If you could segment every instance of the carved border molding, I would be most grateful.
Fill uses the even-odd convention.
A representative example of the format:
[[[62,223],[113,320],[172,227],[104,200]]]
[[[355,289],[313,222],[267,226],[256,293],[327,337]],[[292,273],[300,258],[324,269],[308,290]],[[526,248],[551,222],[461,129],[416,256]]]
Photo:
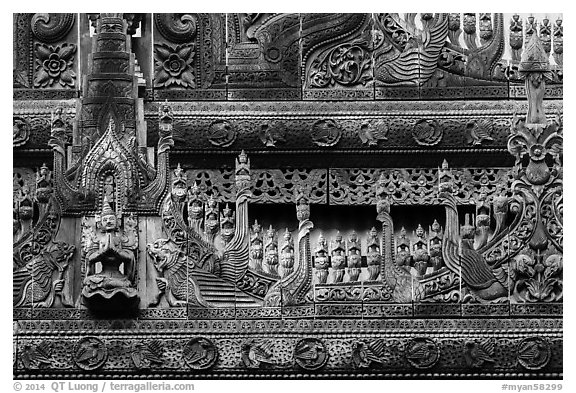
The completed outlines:
[[[15,378],[41,378],[56,372],[63,378],[70,376],[85,378],[113,378],[128,371],[133,376],[192,376],[196,378],[248,377],[278,378],[297,372],[300,378],[321,377],[346,377],[351,370],[372,378],[441,376],[445,378],[496,376],[503,378],[560,378],[562,374],[562,333],[549,331],[543,334],[534,331],[516,332],[445,332],[440,330],[390,334],[379,332],[343,333],[334,331],[329,332],[305,333],[286,332],[269,334],[253,333],[242,335],[235,333],[211,333],[145,334],[129,335],[111,333],[95,335],[75,334],[36,336],[19,336],[15,348]],[[252,346],[264,346],[270,339],[275,341],[275,349],[266,367],[246,363],[243,359],[245,350]],[[98,343],[94,362],[78,357],[77,350],[86,342]],[[157,356],[145,371],[141,366],[139,353],[143,346],[156,349]],[[477,359],[477,354],[470,352],[470,346],[478,345],[489,340],[492,347],[484,356],[485,362],[470,362]],[[39,367],[25,355],[41,347],[49,361]],[[361,345],[365,345],[373,352],[369,363],[359,362]],[[524,354],[534,348],[535,342],[541,345],[536,349],[543,354],[536,360],[527,358]],[[308,356],[300,352],[313,345],[319,348],[320,354]],[[421,341],[428,343],[424,351],[418,350]],[[384,350],[370,349],[384,346]],[[302,348],[302,341],[309,343]],[[85,371],[79,375],[79,368]],[[156,339],[159,344],[151,343]]]
[[[504,318],[511,317],[517,318],[546,317],[560,318],[563,314],[563,303],[517,303],[471,304],[425,303],[413,304],[373,302],[346,304],[320,303],[303,306],[267,307],[234,307],[211,309],[189,307],[161,308],[152,308],[139,310],[138,321],[91,320],[91,314],[85,309],[46,309],[14,308],[13,319],[33,330],[49,330],[53,326],[58,326],[57,320],[65,321],[71,329],[78,330],[84,326],[88,329],[102,329],[117,323],[119,327],[130,326],[140,329],[153,328],[152,321],[179,324],[200,323],[199,320],[212,321],[224,320],[235,323],[236,318],[244,323],[259,323],[251,319],[260,319],[269,324],[290,323],[278,318],[301,319],[303,324],[316,323],[315,318],[326,319],[338,317],[337,322],[317,322],[321,323],[355,323],[361,330],[365,320],[370,320],[371,324],[391,324],[398,323],[396,318],[402,318],[406,321],[416,320],[426,317],[442,317],[442,323],[457,324],[482,324],[484,319],[474,321],[466,318],[492,315]],[[357,313],[351,315],[350,310]],[[347,317],[349,322],[343,322]]]
[[[513,112],[523,113],[528,109],[525,102],[472,101],[463,103],[450,101],[426,102],[353,102],[347,103],[305,102],[268,102],[247,104],[226,102],[198,103],[193,106],[181,103],[168,103],[174,114],[174,129],[175,149],[181,151],[202,151],[206,153],[222,152],[243,149],[262,152],[285,152],[294,153],[359,151],[376,152],[380,150],[400,153],[404,149],[434,153],[497,153],[506,145]],[[145,117],[148,123],[149,138],[154,139],[153,131],[157,126],[157,105],[149,102],[145,107]],[[551,118],[562,111],[562,101],[546,101],[546,111]]]

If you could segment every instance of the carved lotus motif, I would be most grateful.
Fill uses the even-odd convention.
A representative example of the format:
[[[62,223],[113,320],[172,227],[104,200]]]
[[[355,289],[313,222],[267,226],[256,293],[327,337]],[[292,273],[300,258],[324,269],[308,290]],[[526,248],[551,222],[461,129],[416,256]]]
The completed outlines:
[[[53,47],[45,44],[36,44],[36,73],[34,79],[34,87],[42,87],[51,86],[57,81],[62,87],[74,87],[74,82],[75,74],[72,69],[73,61],[73,56],[76,51],[76,45],[65,43],[60,46]]]
[[[173,84],[176,85],[193,88],[195,87],[195,78],[192,67],[192,63],[195,55],[194,44],[189,44],[172,47],[165,44],[159,44],[155,46],[155,74],[154,83],[156,87],[167,87]]]

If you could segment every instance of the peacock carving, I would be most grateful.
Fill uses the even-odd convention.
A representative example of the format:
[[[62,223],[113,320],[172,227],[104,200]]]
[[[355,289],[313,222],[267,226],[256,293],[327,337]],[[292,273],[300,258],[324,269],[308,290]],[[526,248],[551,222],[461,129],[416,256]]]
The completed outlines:
[[[445,230],[442,246],[442,256],[445,264],[452,272],[460,274],[462,280],[470,291],[470,295],[479,300],[488,301],[508,297],[508,276],[501,264],[489,265],[482,251],[495,246],[499,242],[505,241],[499,234],[493,234],[490,242],[479,248],[474,248],[475,228],[469,221],[460,229],[456,199],[453,193],[455,191],[452,174],[448,168],[448,164],[445,159],[439,174],[439,200],[445,208],[446,216]]]

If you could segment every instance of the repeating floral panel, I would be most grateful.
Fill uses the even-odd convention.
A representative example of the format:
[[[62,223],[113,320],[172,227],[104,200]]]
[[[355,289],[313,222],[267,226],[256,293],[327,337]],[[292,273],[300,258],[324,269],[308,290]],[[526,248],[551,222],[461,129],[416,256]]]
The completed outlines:
[[[330,169],[330,204],[341,205],[370,205],[375,204],[375,184],[383,172],[386,179],[386,188],[392,204],[401,205],[427,205],[438,204],[437,198],[438,190],[438,169],[360,169],[356,168],[348,169]],[[504,168],[466,168],[453,170],[455,177],[454,181],[457,190],[456,199],[459,204],[474,204],[482,194],[486,194],[486,200],[491,201],[495,195],[509,195],[513,177],[509,170]]]

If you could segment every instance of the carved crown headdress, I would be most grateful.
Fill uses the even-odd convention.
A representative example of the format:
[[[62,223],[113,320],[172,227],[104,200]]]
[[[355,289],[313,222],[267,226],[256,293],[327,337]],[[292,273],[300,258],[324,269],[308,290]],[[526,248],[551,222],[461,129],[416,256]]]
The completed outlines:
[[[115,215],[115,212],[111,207],[107,197],[105,196],[103,200],[101,212],[101,216],[114,215]]]

